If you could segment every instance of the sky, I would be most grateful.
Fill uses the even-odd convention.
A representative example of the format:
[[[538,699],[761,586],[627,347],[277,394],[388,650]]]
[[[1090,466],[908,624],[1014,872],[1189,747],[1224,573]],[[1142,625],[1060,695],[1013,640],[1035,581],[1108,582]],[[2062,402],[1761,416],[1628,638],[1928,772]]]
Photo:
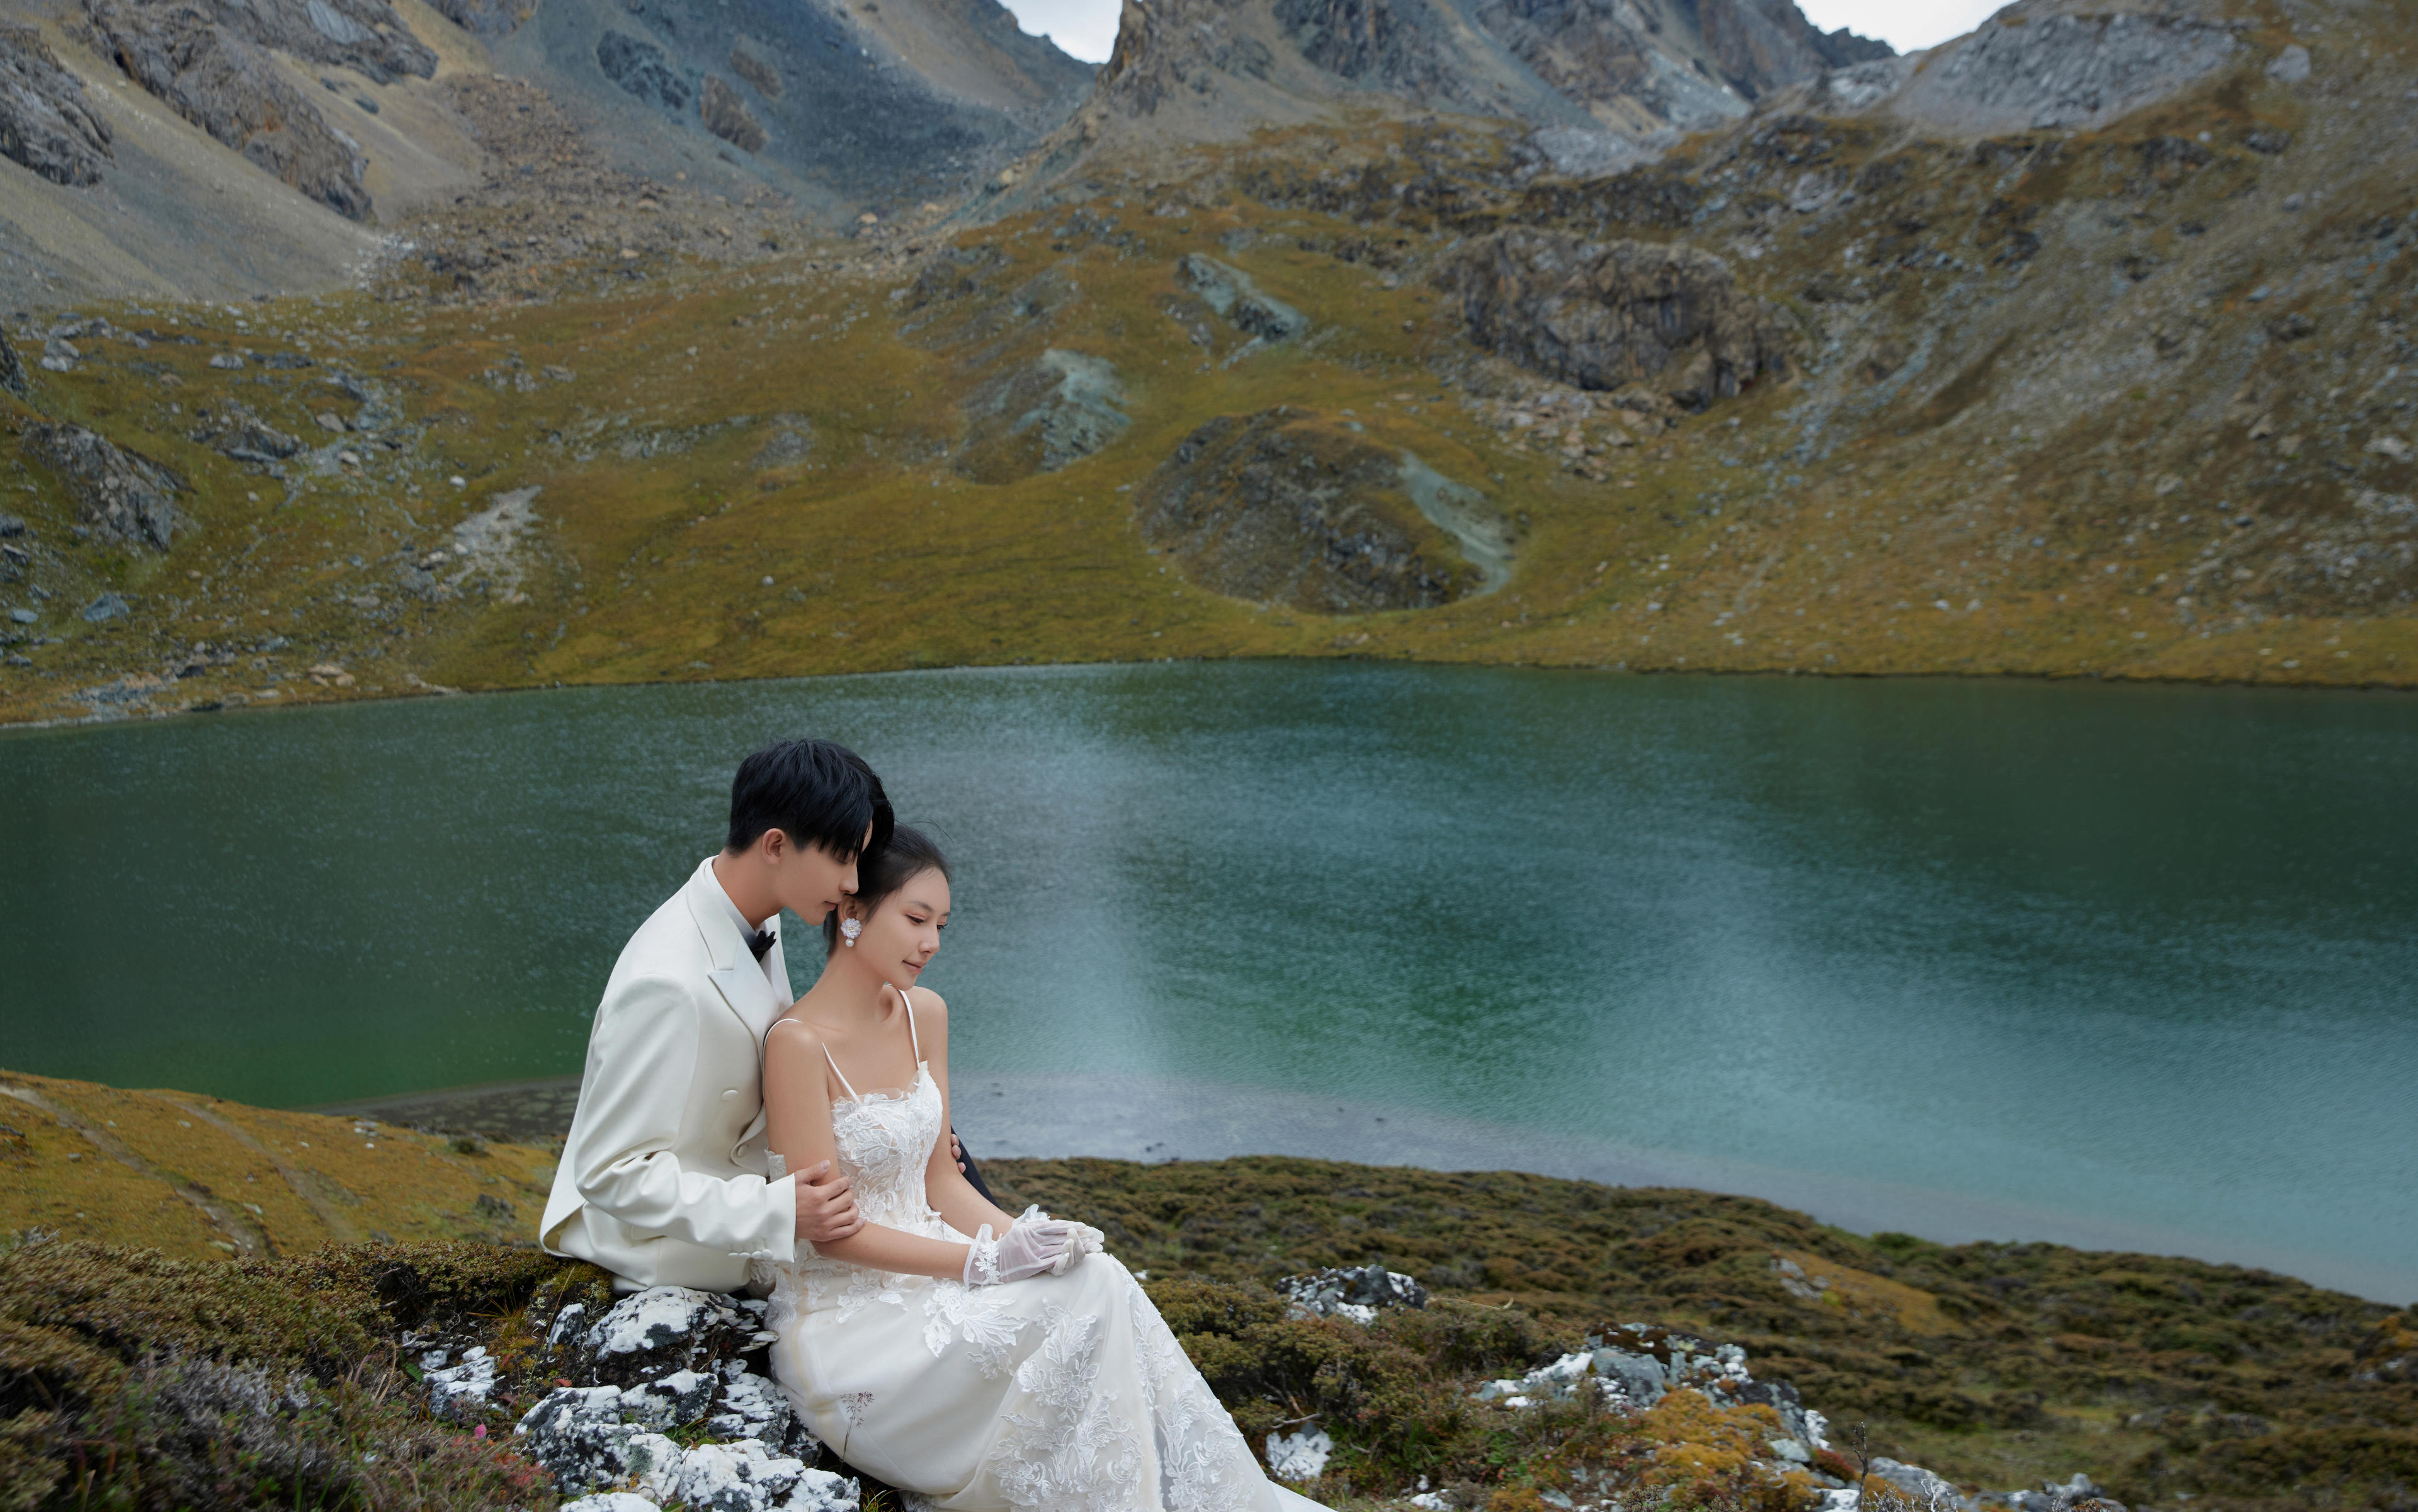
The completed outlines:
[[[2004,0],[1799,0],[1801,10],[1826,32],[1844,25],[1862,35],[1878,37],[1903,52],[1930,47],[1969,30],[2000,7]],[[1004,0],[1028,33],[1050,36],[1064,51],[1085,61],[1106,62],[1113,47],[1121,0]]]

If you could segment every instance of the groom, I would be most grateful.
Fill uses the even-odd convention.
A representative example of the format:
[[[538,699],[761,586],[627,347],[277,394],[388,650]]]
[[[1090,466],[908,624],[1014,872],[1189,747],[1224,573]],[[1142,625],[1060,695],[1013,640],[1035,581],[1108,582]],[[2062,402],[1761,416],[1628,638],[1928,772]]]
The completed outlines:
[[[773,744],[745,758],[734,781],[727,842],[638,928],[617,961],[593,1021],[579,1099],[540,1229],[547,1252],[587,1260],[612,1273],[623,1291],[667,1284],[727,1292],[745,1287],[749,1260],[793,1261],[803,1245],[844,1240],[864,1226],[846,1178],[823,1162],[805,1171],[769,1180],[761,1082],[762,1036],[792,999],[777,926],[784,909],[818,925],[857,887],[856,860],[887,843],[894,818],[880,781],[861,756],[829,741],[801,740]]]

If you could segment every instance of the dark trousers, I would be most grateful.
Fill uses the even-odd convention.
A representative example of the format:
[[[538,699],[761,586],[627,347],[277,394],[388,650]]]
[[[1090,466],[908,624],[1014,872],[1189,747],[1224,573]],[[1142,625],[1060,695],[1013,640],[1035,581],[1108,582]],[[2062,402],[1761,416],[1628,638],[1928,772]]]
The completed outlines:
[[[969,1183],[983,1199],[995,1206],[999,1205],[998,1199],[987,1185],[974,1158],[968,1153],[961,1155],[960,1166]]]

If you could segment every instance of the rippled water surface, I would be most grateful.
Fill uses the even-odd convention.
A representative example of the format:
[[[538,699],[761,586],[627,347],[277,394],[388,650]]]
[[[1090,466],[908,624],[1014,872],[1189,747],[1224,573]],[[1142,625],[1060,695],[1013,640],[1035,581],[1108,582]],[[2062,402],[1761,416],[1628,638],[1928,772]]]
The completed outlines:
[[[957,1061],[1045,1100],[1057,1074],[1223,1097],[1391,1107],[1484,1129],[1535,1169],[1583,1169],[1604,1151],[1742,1191],[1883,1194],[1829,1209],[1932,1231],[2082,1238],[2266,1262],[2408,1302],[2418,1280],[2418,698],[1979,682],[1661,679],[1344,664],[1219,664],[923,674],[773,683],[561,691],[21,734],[0,740],[0,1065],[291,1106],[577,1069],[592,1002],[621,940],[717,840],[736,756],[779,733],[827,732],[862,749],[958,861],[957,916],[928,981],[954,1003]]]

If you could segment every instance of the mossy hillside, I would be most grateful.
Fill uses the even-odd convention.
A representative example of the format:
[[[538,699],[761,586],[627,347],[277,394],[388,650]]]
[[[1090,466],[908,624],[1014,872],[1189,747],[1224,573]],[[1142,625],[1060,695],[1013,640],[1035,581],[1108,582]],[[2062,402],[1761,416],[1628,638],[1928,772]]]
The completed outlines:
[[[1315,1266],[1380,1262],[1421,1276],[1459,1306],[1508,1308],[1551,1339],[1631,1320],[1685,1325],[1746,1347],[1758,1379],[1788,1379],[1836,1422],[1868,1421],[1878,1451],[1924,1464],[1967,1485],[2006,1488],[2086,1470],[2129,1503],[2170,1503],[2183,1494],[2232,1504],[2393,1505],[2418,1461],[2418,1356],[2408,1348],[2408,1314],[2271,1274],[2172,1258],[2085,1252],[2049,1245],[1939,1245],[1895,1234],[1860,1238],[1759,1200],[1667,1189],[1615,1188],[1515,1173],[1441,1173],[1272,1157],[1155,1166],[1107,1161],[1001,1161],[986,1168],[1017,1197],[1101,1226],[1119,1255],[1150,1271],[1244,1284]]]
[[[118,326],[193,336],[140,349],[97,335],[76,373],[38,374],[35,400],[179,468],[197,527],[164,558],[76,541],[57,479],[25,464],[8,479],[38,548],[31,579],[52,591],[27,666],[0,669],[0,718],[219,705],[411,690],[1182,655],[1383,655],[1477,662],[1722,670],[2010,673],[2403,685],[2414,669],[2409,468],[2386,445],[2411,428],[2395,333],[2410,314],[2412,199],[2352,107],[2410,75],[2407,38],[2349,15],[2322,101],[2242,69],[2107,131],[1930,143],[1853,121],[1756,119],[1629,174],[1583,185],[1518,177],[1506,135],[1480,124],[1288,130],[1125,172],[1106,160],[1061,189],[1075,198],[920,246],[925,273],[817,247],[739,267],[611,256],[523,267],[510,298],[432,302],[408,265],[373,292],[251,307],[117,307]],[[1138,540],[1126,494],[1205,419],[1286,404],[1317,413],[1482,489],[1523,535],[1514,579],[1501,593],[1415,612],[1324,617],[1265,609],[1186,586]],[[1746,290],[1784,309],[1802,335],[1794,374],[1646,434],[1475,350],[1437,278],[1463,241],[1511,224],[1693,244],[1721,253]],[[1051,346],[1115,363],[1129,424],[1096,452],[1051,473],[996,466],[987,405],[1004,377]],[[507,487],[543,486],[519,582],[432,603],[398,589],[397,573]],[[229,391],[323,450],[283,486],[186,440],[197,405]],[[1250,350],[1181,280],[1185,253],[1213,254],[1309,319],[1302,338]],[[404,415],[399,450],[315,427],[356,407],[326,384],[332,366],[379,385]],[[214,352],[301,345],[318,369],[212,371]],[[73,610],[105,586],[130,595],[133,616],[86,627]],[[96,702],[71,695],[127,675],[159,679]],[[811,438],[800,456],[765,451],[781,428]],[[2283,190],[2314,182],[2322,202],[2286,211]]]
[[[546,1152],[467,1138],[460,1141],[341,1118],[259,1108],[187,1092],[125,1091],[98,1084],[0,1072],[0,1247],[52,1238],[141,1246],[175,1259],[263,1258],[301,1253],[333,1241],[526,1241],[548,1192],[554,1164]]]

